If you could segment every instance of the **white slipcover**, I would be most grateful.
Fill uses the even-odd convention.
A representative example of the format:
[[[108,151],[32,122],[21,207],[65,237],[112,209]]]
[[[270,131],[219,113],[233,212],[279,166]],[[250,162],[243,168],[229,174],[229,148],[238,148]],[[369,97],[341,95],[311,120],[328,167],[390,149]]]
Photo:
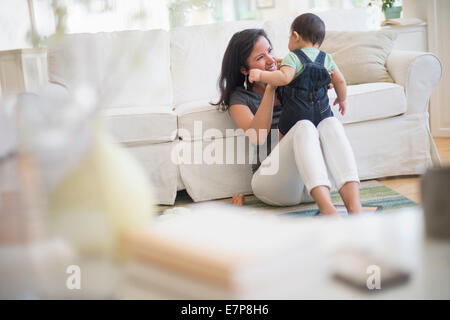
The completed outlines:
[[[176,28],[170,31],[171,55],[171,69],[173,82],[174,96],[174,104],[176,108],[181,104],[203,99],[212,101],[217,99],[218,95],[217,84],[218,79],[222,65],[222,61],[224,53],[229,41],[234,33],[247,28],[262,28],[262,21],[233,21],[231,22],[222,22],[213,24]]]

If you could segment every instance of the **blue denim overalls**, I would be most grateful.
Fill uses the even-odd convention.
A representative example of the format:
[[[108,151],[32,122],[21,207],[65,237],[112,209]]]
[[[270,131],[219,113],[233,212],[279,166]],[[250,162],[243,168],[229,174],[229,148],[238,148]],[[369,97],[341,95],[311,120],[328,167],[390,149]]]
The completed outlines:
[[[306,54],[301,49],[296,49],[294,52],[303,64],[304,68],[300,74],[286,86],[278,88],[279,96],[283,106],[278,126],[280,132],[284,135],[300,120],[310,120],[317,127],[321,120],[334,116],[330,107],[327,93],[328,89],[328,85],[332,80],[324,65],[326,53],[321,50],[313,63]]]

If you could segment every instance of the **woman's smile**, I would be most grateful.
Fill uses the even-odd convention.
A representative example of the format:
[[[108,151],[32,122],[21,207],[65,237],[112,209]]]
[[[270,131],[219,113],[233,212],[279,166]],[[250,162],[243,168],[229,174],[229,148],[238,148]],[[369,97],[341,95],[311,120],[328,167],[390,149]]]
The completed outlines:
[[[267,64],[265,69],[268,71],[275,71],[276,69],[276,64],[274,63],[271,64],[267,66]]]

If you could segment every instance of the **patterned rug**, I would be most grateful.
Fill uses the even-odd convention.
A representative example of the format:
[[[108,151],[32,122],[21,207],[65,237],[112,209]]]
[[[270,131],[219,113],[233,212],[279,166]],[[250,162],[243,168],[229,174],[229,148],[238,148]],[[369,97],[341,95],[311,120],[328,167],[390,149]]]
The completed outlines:
[[[369,180],[367,181],[362,181],[360,187],[360,194],[364,212],[369,214],[372,213],[379,213],[401,208],[418,206],[418,204],[404,196],[375,180]],[[300,217],[312,216],[320,214],[318,210],[317,206],[314,202],[306,203],[294,206],[280,207],[268,205],[261,201],[253,195],[246,195],[244,207],[256,208],[265,212],[269,212],[282,215],[292,215]],[[161,215],[165,210],[180,207],[188,207],[194,203],[185,190],[178,192],[176,201],[173,206],[159,205],[158,210]],[[348,215],[339,193],[336,191],[331,194],[333,202],[341,215]],[[224,198],[226,199],[212,200],[207,202],[227,203],[231,203],[231,198]]]

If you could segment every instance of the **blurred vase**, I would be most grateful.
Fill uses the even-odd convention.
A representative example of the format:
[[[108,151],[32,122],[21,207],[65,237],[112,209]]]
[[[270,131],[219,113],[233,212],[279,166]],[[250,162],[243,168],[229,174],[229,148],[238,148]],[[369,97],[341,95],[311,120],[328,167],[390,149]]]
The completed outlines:
[[[107,131],[104,117],[99,114],[101,102],[98,93],[88,85],[80,85],[69,91],[52,88],[42,92],[39,96],[26,94],[19,99],[20,113],[20,140],[35,157],[45,193],[47,219],[50,235],[63,237],[76,248],[81,256],[89,255],[104,259],[123,257],[120,247],[120,238],[123,232],[135,227],[141,227],[149,222],[154,211],[151,187],[143,169],[127,151],[114,141]]]
[[[17,138],[18,124],[21,123],[15,108],[7,108],[11,111],[8,115],[4,112],[7,105],[11,106],[15,104],[15,99],[4,105],[0,99],[0,299],[30,299],[56,297],[66,290],[64,284],[66,275],[65,270],[66,266],[74,260],[75,255],[70,245],[62,239],[49,237],[45,218],[46,212],[45,192],[42,183],[40,170],[36,157],[30,145]]]
[[[107,131],[103,120],[96,119],[96,127],[92,144],[85,154],[71,171],[67,173],[57,186],[50,192],[48,204],[50,218],[54,232],[62,232],[74,243],[81,253],[99,255],[111,255],[115,257],[123,257],[123,253],[120,248],[120,238],[123,233],[132,228],[146,226],[155,212],[151,188],[145,173],[143,169],[131,155],[114,141]]]

